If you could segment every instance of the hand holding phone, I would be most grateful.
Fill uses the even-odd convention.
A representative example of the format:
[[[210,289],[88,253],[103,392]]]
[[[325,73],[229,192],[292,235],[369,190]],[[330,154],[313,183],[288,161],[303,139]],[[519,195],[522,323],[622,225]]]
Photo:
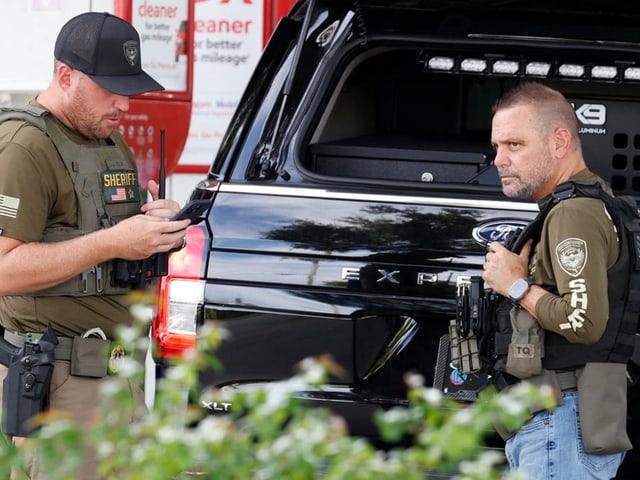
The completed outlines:
[[[178,220],[189,219],[191,225],[199,223],[204,218],[206,210],[210,207],[211,201],[209,200],[193,200],[184,205],[183,208],[170,220],[174,221]]]

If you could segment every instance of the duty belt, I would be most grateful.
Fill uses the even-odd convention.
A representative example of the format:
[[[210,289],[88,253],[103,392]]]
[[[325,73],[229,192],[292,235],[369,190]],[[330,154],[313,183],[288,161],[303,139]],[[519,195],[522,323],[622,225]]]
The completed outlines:
[[[555,371],[559,386],[561,391],[565,392],[570,391],[575,391],[577,388],[577,379],[575,370],[570,370],[566,371]]]
[[[4,335],[5,340],[17,347],[21,348],[24,344],[26,342],[34,344],[38,343],[42,334],[40,333],[28,333],[26,334],[16,333],[5,330]],[[54,352],[56,360],[63,360],[67,361],[71,360],[72,343],[73,339],[69,337],[58,337],[58,344],[55,348]]]
[[[577,391],[577,375],[575,370],[557,370],[553,372],[561,392]],[[492,380],[497,389],[501,391],[505,388],[516,383],[520,380],[504,372],[499,372],[493,376]]]

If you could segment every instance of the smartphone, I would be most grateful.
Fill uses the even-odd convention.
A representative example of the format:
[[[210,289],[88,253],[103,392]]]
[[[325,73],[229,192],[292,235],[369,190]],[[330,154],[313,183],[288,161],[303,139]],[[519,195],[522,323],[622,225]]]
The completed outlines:
[[[199,223],[204,217],[204,214],[211,204],[211,200],[193,200],[183,206],[183,208],[170,220],[174,221],[177,220],[190,219],[191,225]]]

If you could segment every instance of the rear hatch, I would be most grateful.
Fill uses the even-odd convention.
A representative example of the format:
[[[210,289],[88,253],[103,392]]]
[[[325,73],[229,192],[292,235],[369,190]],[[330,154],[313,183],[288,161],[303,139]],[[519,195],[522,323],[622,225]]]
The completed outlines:
[[[357,1],[331,0],[314,2],[314,10],[306,17],[308,2],[300,2],[278,28],[257,67],[217,154],[207,187],[194,192],[193,198],[213,198],[208,217],[197,229],[201,260],[181,262],[198,286],[190,321],[217,320],[232,334],[217,353],[225,370],[204,373],[202,385],[237,389],[291,376],[294,364],[306,356],[330,353],[347,371],[322,392],[306,392],[306,396],[343,409],[362,434],[371,408],[404,403],[403,375],[410,370],[458,395],[474,394],[483,379],[457,377],[442,357],[442,339],[455,312],[456,285],[460,279],[480,274],[487,240],[498,241],[536,214],[535,204],[506,200],[493,170],[489,137],[491,104],[503,91],[524,80],[540,80],[561,90],[576,105],[587,162],[620,193],[640,193],[640,86],[638,6],[621,2],[515,2]]]

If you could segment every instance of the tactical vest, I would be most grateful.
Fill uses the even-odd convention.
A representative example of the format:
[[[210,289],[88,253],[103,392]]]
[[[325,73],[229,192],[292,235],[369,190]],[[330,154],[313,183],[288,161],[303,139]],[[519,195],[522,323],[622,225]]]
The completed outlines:
[[[119,135],[111,136],[104,145],[79,145],[68,137],[59,123],[51,117],[48,111],[32,105],[22,108],[0,108],[0,123],[10,120],[20,120],[35,126],[41,130],[50,138],[62,160],[73,182],[77,203],[77,227],[55,227],[45,229],[42,242],[57,242],[67,240],[109,227],[128,217],[139,214],[143,202],[135,163],[122,153],[129,148]],[[28,294],[35,296],[56,296],[65,295],[76,296],[125,294],[131,292],[131,286],[113,281],[116,268],[121,268],[122,261],[110,261],[95,266],[74,278],[56,286]]]
[[[640,311],[640,216],[634,200],[629,197],[613,197],[605,192],[599,184],[587,184],[570,181],[557,186],[549,200],[541,205],[539,214],[507,247],[517,254],[529,239],[533,239],[534,245],[539,241],[544,220],[553,207],[563,200],[576,197],[588,197],[602,200],[615,225],[620,242],[620,254],[616,262],[608,271],[609,318],[604,334],[595,344],[587,345],[569,342],[562,336],[550,331],[545,331],[543,367],[551,370],[574,369],[591,362],[640,363],[640,349],[635,347],[640,338],[637,334]],[[505,373],[506,358],[513,331],[509,315],[511,302],[502,296],[494,300],[491,312],[492,331],[483,339],[481,347],[483,359],[494,374],[503,374],[501,380],[518,381]]]

